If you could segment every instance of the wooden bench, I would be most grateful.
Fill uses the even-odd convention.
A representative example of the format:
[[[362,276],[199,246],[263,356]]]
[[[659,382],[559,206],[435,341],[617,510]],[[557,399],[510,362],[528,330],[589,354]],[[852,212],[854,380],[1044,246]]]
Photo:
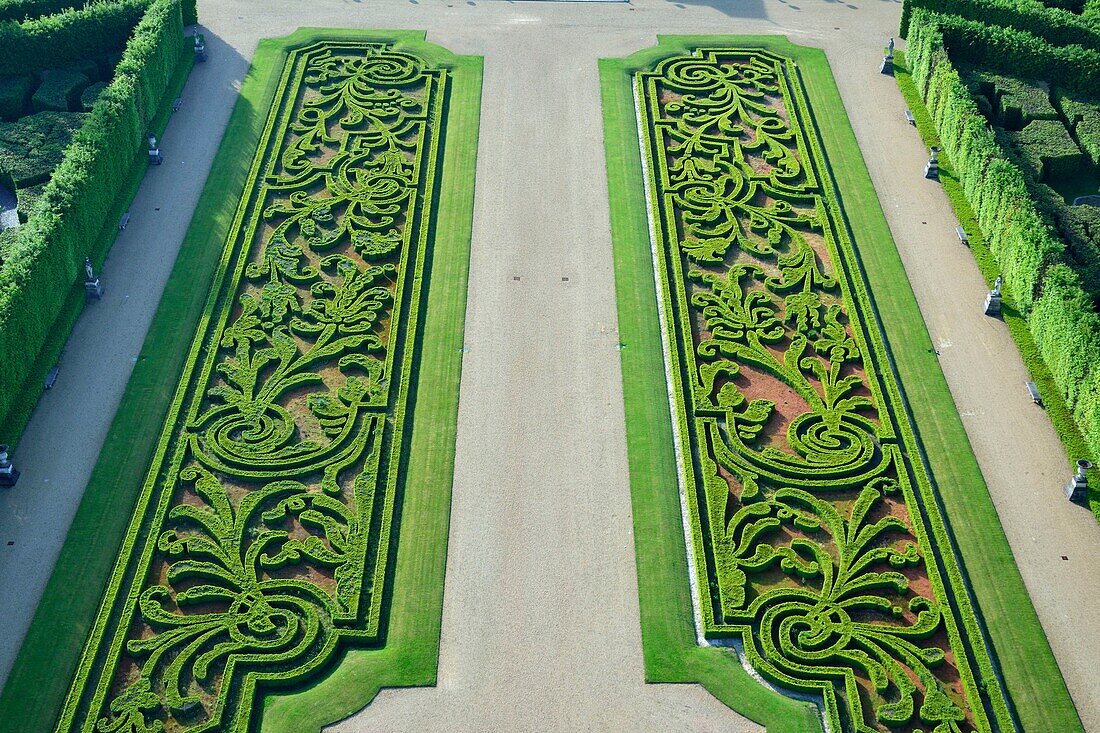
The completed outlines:
[[[1038,405],[1042,405],[1042,398],[1035,383],[1031,381],[1026,381],[1025,385],[1034,403]]]
[[[130,219],[130,212],[125,212],[120,219],[118,226],[119,231],[125,230],[128,223]]]
[[[967,232],[960,226],[955,228],[955,232],[960,242],[965,244],[969,244],[969,238]]]
[[[48,371],[44,381],[44,389],[49,390],[53,387],[57,379],[59,371],[59,366],[54,366]]]
[[[905,117],[907,121],[910,125],[915,126],[916,124],[914,115],[910,109],[905,109]]]

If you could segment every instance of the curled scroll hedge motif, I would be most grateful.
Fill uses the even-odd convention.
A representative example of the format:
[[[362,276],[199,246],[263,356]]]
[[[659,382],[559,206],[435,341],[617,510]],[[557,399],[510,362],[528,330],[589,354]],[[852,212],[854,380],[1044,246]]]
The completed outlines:
[[[701,49],[690,55],[667,59],[635,78],[664,329],[668,334],[670,387],[673,393],[704,630],[709,639],[739,638],[754,669],[778,685],[822,695],[833,730],[955,733],[1014,729],[1012,721],[897,390],[794,63],[760,50]]]
[[[323,42],[291,52],[195,345],[112,581],[58,730],[139,733],[167,731],[243,731],[249,727],[256,684],[295,685],[329,662],[340,645],[380,643],[384,587],[417,329],[447,73],[383,43]]]

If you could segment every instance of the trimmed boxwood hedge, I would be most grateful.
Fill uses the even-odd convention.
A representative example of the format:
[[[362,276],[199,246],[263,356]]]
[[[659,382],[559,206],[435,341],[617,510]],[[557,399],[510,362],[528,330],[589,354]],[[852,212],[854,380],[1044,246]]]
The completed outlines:
[[[29,100],[35,84],[34,79],[27,75],[0,77],[0,119],[11,121],[17,119],[25,114]]]
[[[67,70],[53,72],[47,75],[31,99],[32,107],[36,112],[47,110],[60,111],[75,111],[79,109],[81,94],[91,83],[89,77],[82,73]]]
[[[75,283],[81,276],[85,256],[99,262],[106,253],[92,248],[93,234],[103,229],[119,191],[119,182],[129,180],[134,166],[145,166],[145,133],[160,104],[185,47],[180,0],[155,0],[142,15],[110,85],[103,91],[45,189],[35,214],[20,231],[0,269],[0,364],[0,416],[8,415],[36,358]],[[117,6],[95,6],[71,14],[76,15]],[[104,17],[114,23],[118,18],[105,10]],[[130,9],[139,4],[123,2]]]
[[[0,123],[0,184],[12,191],[45,183],[50,177],[51,172],[60,164],[73,137],[84,121],[84,115],[63,111],[46,110],[11,123]]]

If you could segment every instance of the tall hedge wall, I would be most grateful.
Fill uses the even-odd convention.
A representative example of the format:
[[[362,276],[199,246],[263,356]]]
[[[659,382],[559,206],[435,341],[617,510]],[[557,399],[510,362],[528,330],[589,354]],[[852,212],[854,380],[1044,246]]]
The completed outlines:
[[[38,18],[59,13],[63,11],[85,7],[88,0],[0,0],[0,21],[21,21]],[[197,23],[197,0],[182,0],[182,9],[184,24],[189,25]]]
[[[0,0],[0,20],[8,20],[21,21],[41,17],[84,6],[86,0]]]
[[[61,66],[68,62],[90,58],[110,50],[122,49],[134,28],[150,5],[149,0],[120,0],[43,17],[20,23],[13,21],[0,22],[0,67],[6,75],[24,74]]]
[[[976,23],[938,14],[919,7],[912,10],[906,52],[912,74],[939,132],[944,150],[951,159],[969,201],[1004,276],[1007,289],[1027,319],[1038,348],[1093,452],[1100,455],[1100,320],[1094,302],[1071,267],[1064,242],[1042,214],[1028,190],[1025,174],[1006,157],[947,53],[963,46],[965,59],[985,65],[990,46],[981,41],[961,45],[959,35]],[[1034,52],[1033,45],[1015,46],[1016,31],[1002,36],[1006,58],[992,67],[1002,69],[1016,58]],[[1056,68],[1034,73],[1041,59],[1033,58],[1019,68],[1018,74],[1059,79]]]
[[[899,34],[904,38],[908,35],[912,11],[917,8],[923,8],[946,15],[952,15],[994,26],[1009,27],[1035,35],[1055,45],[1078,45],[1100,51],[1100,25],[1065,9],[1048,7],[1038,0],[904,0]],[[1100,14],[1100,0],[1094,0],[1096,11]]]
[[[127,179],[134,165],[143,165],[144,134],[181,56],[184,34],[180,0],[154,0],[136,27],[111,84],[103,91],[42,195],[34,214],[6,249],[4,261],[0,265],[0,365],[0,416],[7,414],[71,288],[82,276],[85,256],[97,261],[103,253],[90,250],[93,235],[104,227],[111,206],[117,196],[119,182]],[[115,18],[108,9],[104,17]]]

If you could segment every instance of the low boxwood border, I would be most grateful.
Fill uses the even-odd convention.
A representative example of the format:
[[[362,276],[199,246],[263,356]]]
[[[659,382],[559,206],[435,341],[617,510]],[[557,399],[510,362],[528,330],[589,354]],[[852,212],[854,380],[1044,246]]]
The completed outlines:
[[[141,353],[49,583],[0,700],[0,731],[47,731],[55,724],[139,491],[206,300],[194,295],[208,290],[278,83],[288,48],[321,39],[386,40],[454,70],[432,264],[434,286],[430,287],[419,381],[433,387],[419,391],[401,524],[387,646],[380,650],[345,653],[332,675],[296,695],[271,698],[253,714],[264,730],[313,731],[363,707],[383,685],[432,684],[436,674],[461,359],[460,349],[464,320],[481,79],[481,58],[457,56],[424,41],[424,31],[354,31],[330,29],[301,29],[287,37],[260,42]]]
[[[668,55],[708,45],[758,47],[780,53],[797,61],[836,182],[843,193],[848,222],[864,249],[857,250],[911,412],[945,510],[948,529],[961,552],[964,572],[973,589],[995,653],[1024,730],[1083,730],[1022,581],[934,353],[933,348],[823,52],[793,45],[783,37],[707,36],[658,36],[659,46],[623,59],[601,61],[605,129],[624,385],[642,625],[647,681],[698,682],[733,708],[774,731],[820,728],[804,706],[758,687],[728,652],[695,646],[683,536],[676,493],[676,471],[667,404],[651,397],[665,390],[630,74]]]

